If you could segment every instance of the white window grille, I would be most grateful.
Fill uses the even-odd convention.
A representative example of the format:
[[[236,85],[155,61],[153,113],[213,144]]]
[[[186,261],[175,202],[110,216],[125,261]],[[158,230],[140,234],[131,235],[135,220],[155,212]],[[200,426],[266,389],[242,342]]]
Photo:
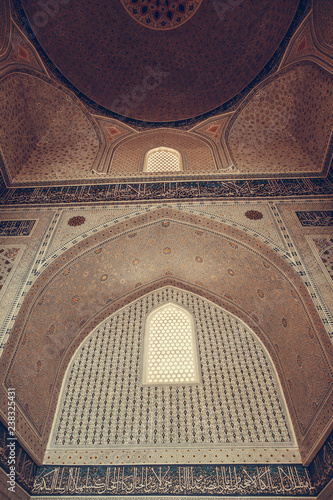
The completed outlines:
[[[151,312],[147,317],[145,335],[144,363],[143,376],[143,383],[147,385],[152,384],[156,385],[161,384],[192,384],[199,383],[199,378],[198,359],[195,335],[194,321],[192,315],[185,309],[173,303],[168,303]]]
[[[181,156],[178,151],[168,148],[163,147],[159,147],[151,150],[147,152],[144,164],[144,171],[149,172],[167,172],[182,171],[182,166]]]

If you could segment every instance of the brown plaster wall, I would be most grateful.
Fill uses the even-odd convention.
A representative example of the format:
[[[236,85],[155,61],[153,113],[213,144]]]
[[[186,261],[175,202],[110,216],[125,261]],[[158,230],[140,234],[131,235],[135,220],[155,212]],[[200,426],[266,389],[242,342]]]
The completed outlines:
[[[17,435],[35,458],[42,462],[63,377],[69,362],[76,349],[93,328],[121,307],[151,290],[167,284],[182,287],[209,299],[237,316],[250,326],[266,346],[277,369],[292,419],[301,453],[304,459],[331,421],[333,349],[305,285],[291,267],[265,245],[236,229],[215,221],[165,208],[132,219],[100,232],[79,243],[57,258],[36,281],[23,303],[1,360],[1,409],[6,412],[6,387],[13,386],[17,391]]]

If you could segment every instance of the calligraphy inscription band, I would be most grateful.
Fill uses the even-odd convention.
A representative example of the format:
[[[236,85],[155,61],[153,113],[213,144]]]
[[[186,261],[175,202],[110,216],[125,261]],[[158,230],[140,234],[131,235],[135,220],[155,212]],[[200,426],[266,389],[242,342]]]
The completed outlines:
[[[231,466],[138,466],[106,467],[102,466],[90,467],[50,467],[46,466],[39,468],[32,492],[36,496],[59,495],[81,495],[85,494],[104,495],[134,495],[138,496],[158,494],[179,495],[207,495],[211,496],[229,494],[261,494],[289,496],[298,495],[314,495],[314,490],[307,469],[301,465],[291,466],[284,465],[278,466],[238,466]]]

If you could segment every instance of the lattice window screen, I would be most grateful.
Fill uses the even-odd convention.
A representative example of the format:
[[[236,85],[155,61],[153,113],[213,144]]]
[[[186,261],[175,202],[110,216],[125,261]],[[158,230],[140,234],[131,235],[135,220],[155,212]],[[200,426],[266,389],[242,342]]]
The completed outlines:
[[[96,328],[79,347],[71,362],[65,379],[49,445],[58,451],[67,447],[77,450],[82,447],[95,445],[115,448],[129,445],[142,446],[165,446],[178,443],[209,446],[225,443],[290,443],[291,438],[276,376],[260,343],[252,332],[234,317],[222,309],[195,295],[172,287],[167,287],[144,296],[113,315]],[[200,384],[186,384],[174,383],[155,385],[142,384],[142,352],[144,348],[146,320],[153,311],[170,302],[189,311],[195,320],[200,373]]]
[[[147,154],[145,166],[145,170],[148,172],[159,172],[180,171],[182,170],[181,165],[181,159],[180,155],[177,151],[165,148],[158,148],[150,151]]]
[[[193,319],[187,311],[171,303],[154,310],[147,319],[146,328],[146,334],[144,368],[144,373],[143,382],[146,384],[165,384],[194,383],[199,382],[197,357]]]

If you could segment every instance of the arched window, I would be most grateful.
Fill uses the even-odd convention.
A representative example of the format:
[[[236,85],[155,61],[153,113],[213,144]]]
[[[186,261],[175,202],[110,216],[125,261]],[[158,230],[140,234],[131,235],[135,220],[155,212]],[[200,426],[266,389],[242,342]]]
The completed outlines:
[[[172,286],[166,286],[150,292],[114,313],[95,328],[79,346],[69,365],[63,382],[53,426],[43,464],[96,464],[97,457],[106,464],[131,464],[145,464],[148,454],[155,463],[165,460],[169,463],[175,460],[175,443],[181,450],[193,445],[191,454],[177,455],[178,463],[198,463],[204,453],[210,463],[228,462],[230,448],[249,463],[253,463],[253,453],[244,453],[244,446],[255,449],[259,461],[264,456],[271,460],[288,461],[295,462],[298,451],[275,368],[268,354],[255,334],[236,317],[204,298]]]
[[[170,172],[179,171],[183,170],[182,165],[181,156],[179,152],[173,149],[164,147],[159,147],[148,151],[145,158],[143,170],[147,172]]]
[[[193,317],[187,310],[180,306],[170,302],[161,306],[154,310],[148,315],[146,323],[143,368],[143,384],[152,384],[156,385],[161,384],[182,384],[199,383],[200,378],[199,375],[197,350]]]

